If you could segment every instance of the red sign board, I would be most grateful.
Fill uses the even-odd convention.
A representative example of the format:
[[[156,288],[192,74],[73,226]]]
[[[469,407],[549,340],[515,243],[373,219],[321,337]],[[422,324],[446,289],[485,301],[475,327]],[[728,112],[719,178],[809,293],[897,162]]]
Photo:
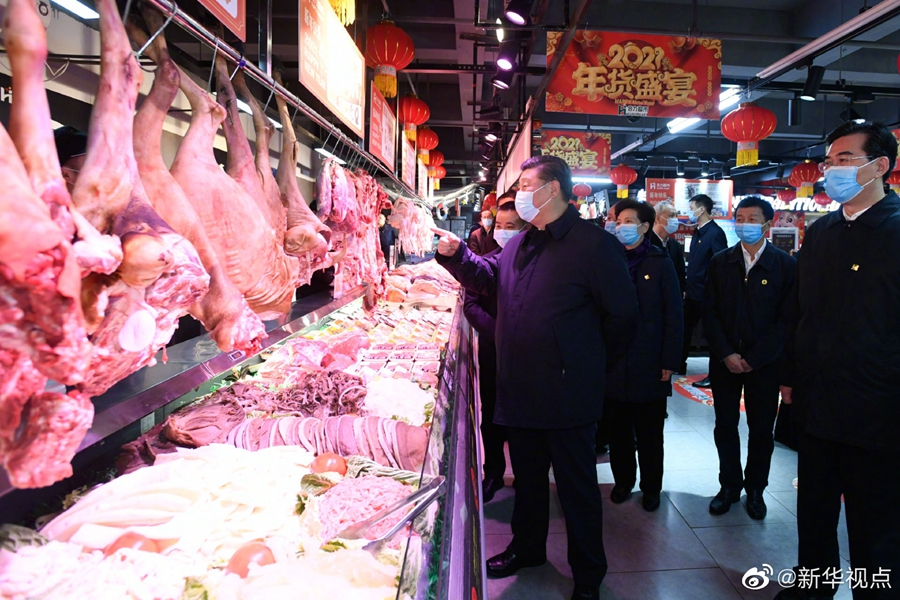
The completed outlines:
[[[199,0],[202,5],[208,10],[244,43],[246,40],[246,0]]]
[[[673,118],[678,117],[693,117],[705,119],[719,119],[719,98],[721,83],[722,49],[721,40],[716,39],[606,32],[581,30],[577,32],[548,88],[546,102],[546,111]],[[562,32],[548,32],[547,63],[552,60]]]
[[[574,176],[597,176],[608,173],[610,169],[611,135],[602,133],[550,130],[542,130],[541,154],[556,156],[566,161]]]
[[[364,137],[365,93],[365,62],[364,58],[327,0],[299,0],[299,46],[300,82],[343,122],[360,137]]]
[[[646,199],[648,203],[655,205],[663,201],[667,201],[673,204],[679,217],[688,217],[690,213],[689,202],[692,197],[698,194],[706,194],[713,200],[714,206],[712,213],[712,218],[730,219],[732,215],[733,187],[733,181],[729,179],[723,180],[654,179],[647,178],[646,183]]]
[[[407,184],[411,189],[415,190],[416,162],[416,153],[414,148],[410,141],[405,136],[401,136],[402,160],[401,165],[402,171],[401,175],[403,182]]]
[[[369,140],[369,151],[386,165],[392,172],[395,168],[395,141],[397,120],[387,102],[379,90],[372,84],[371,89]]]

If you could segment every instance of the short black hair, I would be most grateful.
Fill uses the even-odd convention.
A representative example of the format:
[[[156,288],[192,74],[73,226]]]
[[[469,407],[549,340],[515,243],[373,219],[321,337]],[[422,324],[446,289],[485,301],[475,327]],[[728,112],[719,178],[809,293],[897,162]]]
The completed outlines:
[[[615,210],[617,218],[623,210],[634,210],[642,223],[646,223],[652,227],[656,219],[656,213],[654,209],[650,204],[630,199],[623,199],[615,204]]]
[[[491,213],[492,217],[493,216],[493,212],[491,208],[485,208],[483,207],[480,212],[482,213],[487,212]]]
[[[760,209],[766,221],[771,221],[774,219],[775,213],[773,206],[765,200],[756,196],[749,196],[740,201],[740,202],[735,209],[735,216],[737,215],[737,211],[743,208],[753,208],[755,207]]]
[[[498,205],[502,205],[505,199],[510,199],[514,201],[516,196],[516,191],[511,188],[498,197],[497,201]]]
[[[529,158],[521,164],[521,170],[536,169],[541,180],[548,182],[556,180],[560,185],[563,200],[567,201],[572,198],[573,188],[571,171],[567,163],[560,158],[550,155],[543,155]]]
[[[689,203],[695,203],[703,207],[708,215],[712,216],[714,204],[713,200],[707,195],[703,194],[699,194],[690,198]]]
[[[502,212],[517,212],[514,203],[506,203],[498,206],[498,214]]]
[[[73,157],[81,155],[86,153],[87,138],[86,134],[75,128],[70,126],[64,126],[54,130],[54,139],[57,151],[58,159],[61,167]]]
[[[856,134],[864,134],[866,138],[863,147],[866,155],[874,158],[887,157],[889,161],[889,168],[885,176],[892,172],[895,166],[898,152],[898,142],[889,129],[879,122],[864,121],[860,122],[854,121],[848,121],[835,129],[826,137],[826,146],[833,144],[837,139]]]

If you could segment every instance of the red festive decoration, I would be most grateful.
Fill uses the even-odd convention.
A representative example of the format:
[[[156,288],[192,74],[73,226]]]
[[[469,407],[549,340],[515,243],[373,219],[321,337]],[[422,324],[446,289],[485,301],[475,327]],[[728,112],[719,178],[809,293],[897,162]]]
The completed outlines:
[[[888,178],[886,183],[890,186],[891,190],[899,194],[900,194],[900,170],[894,170]]]
[[[610,171],[610,178],[617,186],[617,198],[628,198],[628,186],[636,181],[638,174],[634,169],[623,163],[618,165]]]
[[[437,147],[439,139],[436,133],[430,129],[423,126],[418,130],[417,137],[417,144],[420,158],[421,158],[424,164],[429,165],[429,152]]]
[[[588,196],[592,194],[592,187],[584,183],[577,183],[573,188],[573,192],[577,197],[582,198]]]
[[[741,103],[741,106],[721,119],[721,130],[724,137],[738,144],[736,167],[739,167],[758,164],[758,143],[773,133],[778,123],[774,113],[753,103]]]
[[[814,195],[813,199],[816,204],[820,206],[826,207],[830,205],[833,201],[826,193],[821,192]]]
[[[497,194],[494,190],[485,196],[483,203],[483,209],[493,209],[497,204]]]
[[[427,166],[431,167],[435,167],[439,166],[443,164],[445,159],[443,153],[437,150],[429,151],[428,157],[428,161]]]
[[[433,181],[434,190],[440,190],[440,180],[444,178],[447,174],[446,169],[442,166],[437,166],[429,170],[429,173]]]
[[[795,166],[792,171],[790,179],[792,185],[798,189],[797,197],[802,198],[807,198],[813,195],[813,189],[815,182],[822,176],[816,164],[809,161],[806,161]]]
[[[797,194],[796,190],[789,189],[787,190],[779,190],[776,197],[780,201],[786,204],[793,202],[797,198]]]
[[[399,120],[404,126],[404,131],[406,136],[411,142],[415,142],[417,138],[417,127],[425,123],[430,117],[430,110],[427,104],[415,95],[410,93],[401,98],[399,102]]]
[[[413,42],[409,35],[389,21],[382,21],[377,24],[368,28],[366,38],[366,59],[368,64],[374,68],[375,72],[374,82],[379,91],[387,98],[394,98],[397,94],[397,71],[406,67],[413,61],[415,51]]]

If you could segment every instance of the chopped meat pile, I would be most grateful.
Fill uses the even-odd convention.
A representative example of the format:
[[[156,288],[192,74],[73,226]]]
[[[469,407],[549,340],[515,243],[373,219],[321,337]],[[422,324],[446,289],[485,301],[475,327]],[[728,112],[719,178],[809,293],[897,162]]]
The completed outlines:
[[[325,493],[319,506],[319,518],[323,526],[321,539],[330,540],[349,525],[360,522],[389,507],[411,494],[415,490],[389,477],[364,476],[356,478],[346,478]],[[370,530],[367,537],[374,539],[385,533],[404,517],[401,512],[396,515],[386,519]]]
[[[229,432],[245,420],[245,414],[243,408],[235,399],[224,396],[219,396],[206,399],[186,410],[174,413],[167,418],[163,431],[166,438],[181,446],[194,447],[205,446],[214,443],[224,443]]]
[[[177,451],[178,446],[163,435],[164,424],[159,424],[134,441],[122,447],[122,451],[114,464],[119,475],[130,473],[146,466],[153,465],[158,455],[173,453]]]
[[[382,465],[414,471],[418,470],[424,461],[428,437],[427,430],[387,418],[342,416],[323,419],[292,417],[250,419],[237,426],[228,436],[227,442],[239,448],[253,451],[274,446],[298,446],[316,454],[331,452],[344,456],[359,455],[368,457]]]

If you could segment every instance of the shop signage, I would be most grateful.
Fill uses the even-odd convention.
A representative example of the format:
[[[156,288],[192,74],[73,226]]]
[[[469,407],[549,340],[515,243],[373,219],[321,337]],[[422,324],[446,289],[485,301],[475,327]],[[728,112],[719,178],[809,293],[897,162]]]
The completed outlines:
[[[652,179],[648,178],[646,182],[646,200],[653,205],[663,201],[668,201],[674,205],[679,216],[685,217],[690,216],[689,199],[698,194],[708,195],[714,202],[712,218],[731,219],[733,196],[733,180]]]
[[[417,192],[420,198],[424,199],[429,196],[429,191],[430,183],[425,164],[420,159],[416,159],[417,169]]]
[[[208,10],[223,24],[243,42],[246,42],[246,0],[199,0],[202,5]]]
[[[610,169],[611,139],[611,134],[600,133],[551,130],[542,131],[541,154],[556,156],[566,161],[574,176],[597,176],[608,173]]]
[[[788,202],[774,198],[769,201],[777,211],[792,211],[825,213],[832,212],[838,209],[840,205],[833,201],[830,205],[822,206],[815,202],[813,198],[798,198]]]
[[[719,96],[721,84],[722,52],[721,40],[705,38],[687,38],[683,36],[662,36],[581,30],[577,32],[548,88],[546,99],[546,111],[643,117],[719,119]],[[549,66],[563,32],[548,32],[547,59]]]
[[[327,0],[299,0],[299,48],[300,82],[345,124],[359,136],[364,138],[365,92],[365,59],[342,24]]]
[[[384,163],[391,171],[395,171],[395,145],[397,120],[386,100],[373,83],[371,87],[369,142],[369,152]]]
[[[411,190],[415,190],[416,164],[416,155],[414,147],[405,136],[400,136],[402,152],[401,163],[402,171],[401,175],[403,182],[407,184]]]

